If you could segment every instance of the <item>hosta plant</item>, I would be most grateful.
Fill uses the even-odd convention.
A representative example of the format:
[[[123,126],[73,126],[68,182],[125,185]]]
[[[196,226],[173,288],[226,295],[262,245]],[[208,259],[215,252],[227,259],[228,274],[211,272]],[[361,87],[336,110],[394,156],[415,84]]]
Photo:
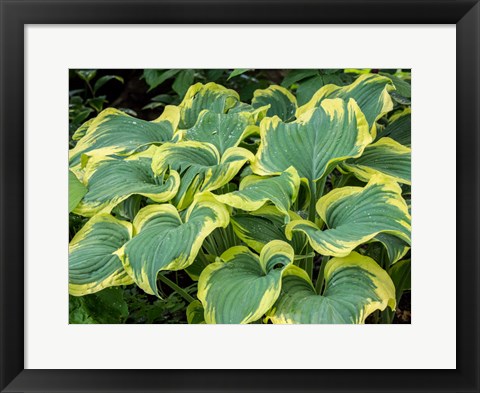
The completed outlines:
[[[158,284],[169,286],[190,303],[185,313],[189,323],[267,323],[362,324],[373,313],[373,321],[390,322],[401,292],[409,287],[411,218],[410,213],[410,106],[398,98],[398,78],[376,73],[362,73],[349,85],[325,84],[301,106],[290,88],[274,85],[254,91],[252,101],[242,102],[237,92],[215,83],[197,83],[190,86],[179,104],[166,106],[161,116],[153,121],[142,120],[110,107],[78,128],[73,137],[77,142],[69,154],[70,209],[74,215],[84,217],[84,225],[71,240],[69,248],[69,293],[75,297],[98,293],[108,288],[135,284],[141,292],[161,298]],[[194,285],[187,291],[171,279],[171,272],[183,271]]]

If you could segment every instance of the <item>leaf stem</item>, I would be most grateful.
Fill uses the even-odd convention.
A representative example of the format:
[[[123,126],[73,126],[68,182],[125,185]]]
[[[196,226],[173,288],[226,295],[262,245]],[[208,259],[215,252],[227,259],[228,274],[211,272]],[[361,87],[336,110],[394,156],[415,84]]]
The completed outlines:
[[[308,214],[308,218],[311,222],[315,222],[315,214],[316,194],[316,182],[314,181],[309,180],[310,196],[310,201]]]
[[[322,256],[322,259],[319,272],[315,286],[316,293],[320,295],[322,290],[324,278],[325,267],[330,257],[326,256]]]
[[[305,269],[311,280],[313,276],[313,261],[314,257],[308,257],[305,261]],[[309,244],[309,249],[312,250],[312,248]]]
[[[307,258],[314,257],[314,252],[311,252],[305,255],[296,255],[294,256],[294,260],[302,260]]]
[[[202,263],[206,266],[210,263],[209,262],[207,258],[203,249],[200,249],[199,253],[197,255],[198,259],[200,259]]]
[[[211,255],[215,255],[215,248],[211,243],[211,238],[210,240],[208,236],[204,241],[202,245],[204,249],[205,249],[207,253]]]
[[[316,201],[323,196],[327,179],[328,176],[325,174],[318,182],[318,184],[316,188]]]
[[[160,281],[161,281],[172,289],[185,299],[186,301],[190,303],[196,300],[184,290],[184,289],[180,287],[175,283],[163,275],[159,273],[158,277]]]
[[[92,98],[95,98],[95,93],[91,85],[88,80],[85,80],[86,83],[92,95]]]
[[[308,220],[314,223],[315,219],[316,191],[316,182],[309,179],[310,199],[308,214]],[[313,278],[313,268],[314,256],[313,256],[306,259],[305,264],[305,270],[311,279]],[[313,251],[313,249],[309,243],[307,250],[307,254]]]

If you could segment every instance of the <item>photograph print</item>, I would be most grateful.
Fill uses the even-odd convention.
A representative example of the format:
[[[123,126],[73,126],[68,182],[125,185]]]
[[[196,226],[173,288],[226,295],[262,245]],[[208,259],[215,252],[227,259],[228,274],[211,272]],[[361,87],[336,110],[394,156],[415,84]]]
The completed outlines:
[[[411,324],[411,69],[221,69],[69,69],[69,149],[68,160],[69,188],[69,324]]]

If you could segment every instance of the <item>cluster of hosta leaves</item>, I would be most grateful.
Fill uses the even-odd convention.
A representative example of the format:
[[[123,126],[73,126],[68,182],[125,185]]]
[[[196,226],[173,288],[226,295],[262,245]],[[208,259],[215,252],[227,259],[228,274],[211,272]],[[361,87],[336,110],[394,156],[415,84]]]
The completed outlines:
[[[159,118],[149,123],[114,109],[107,109],[78,128],[72,138],[78,142],[69,154],[70,170],[70,210],[88,220],[72,239],[69,248],[69,292],[74,296],[93,294],[110,287],[135,284],[147,294],[159,296],[158,280],[168,283],[167,272],[184,270],[199,285],[186,312],[189,323],[361,323],[376,310],[394,310],[402,291],[409,287],[410,211],[410,111],[405,94],[398,94],[398,87],[405,89],[406,82],[384,75],[360,74],[350,85],[325,84],[302,106],[288,88],[274,85],[255,91],[251,102],[241,102],[237,92],[214,83],[191,85],[179,105],[167,106]]]

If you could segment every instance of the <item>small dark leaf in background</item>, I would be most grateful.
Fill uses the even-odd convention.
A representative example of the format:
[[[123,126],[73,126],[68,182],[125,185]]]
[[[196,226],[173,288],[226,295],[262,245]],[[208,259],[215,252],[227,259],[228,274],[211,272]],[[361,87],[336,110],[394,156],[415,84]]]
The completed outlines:
[[[289,72],[283,80],[281,84],[281,86],[288,88],[289,87],[293,84],[307,78],[314,77],[319,75],[318,71],[313,69],[296,69],[289,71]]]
[[[76,72],[79,77],[86,82],[90,82],[96,75],[97,74],[97,70],[78,70]]]
[[[152,98],[152,101],[159,102],[166,104],[172,104],[174,101],[174,97],[168,94],[161,94]]]
[[[89,116],[94,110],[90,108],[82,107],[84,108],[82,108],[78,110],[74,109],[70,111],[70,132],[72,132],[76,130]]]
[[[312,77],[303,81],[299,83],[296,94],[297,98],[297,102],[299,106],[303,105],[309,101],[318,89],[325,85],[324,84],[323,76],[317,75],[319,76]]]
[[[129,115],[136,117],[138,117],[138,116],[137,112],[133,110],[134,109],[119,107],[121,108],[117,108],[121,111]]]
[[[156,108],[165,106],[165,104],[161,102],[151,102],[143,107],[142,106],[142,110],[154,109]]]
[[[211,82],[209,81],[215,82],[223,75],[224,75],[225,70],[223,69],[211,69],[206,71],[207,82]]]
[[[145,69],[143,73],[143,77],[148,85],[149,87],[149,91],[157,87],[163,83],[167,80],[173,77],[181,71],[180,69],[161,70],[155,69]]]
[[[103,110],[103,105],[107,102],[106,97],[107,96],[98,96],[100,97],[91,98],[86,101],[86,103],[92,107],[95,111],[100,112]]]
[[[324,69],[320,71],[325,75],[337,74],[344,71],[342,70],[344,69]]]
[[[243,101],[251,101],[252,98],[255,91],[255,90],[259,89],[263,89],[267,88],[269,84],[267,81],[263,80],[260,81],[252,80],[246,83],[239,91],[240,99]]]
[[[324,85],[333,84],[337,84],[335,85],[341,86],[344,84],[343,81],[339,75],[337,74],[329,73],[331,74],[326,74],[322,76]]]
[[[93,90],[94,90],[94,93],[96,93],[98,89],[99,89],[109,81],[112,80],[116,80],[122,83],[123,84],[124,83],[124,79],[122,77],[114,75],[106,75],[101,77],[95,82]]]
[[[230,79],[242,74],[250,70],[251,69],[234,69],[230,74],[227,80],[231,80]]]
[[[181,97],[179,98],[183,98],[189,87],[193,84],[194,80],[195,73],[193,69],[190,69],[186,70],[182,70],[176,77],[174,82],[172,86],[173,90]]]
[[[86,90],[84,89],[75,89],[70,91],[69,92],[69,96],[71,99],[70,103],[72,103],[72,100],[75,99],[79,98],[81,101],[81,97],[76,97],[81,94]]]

